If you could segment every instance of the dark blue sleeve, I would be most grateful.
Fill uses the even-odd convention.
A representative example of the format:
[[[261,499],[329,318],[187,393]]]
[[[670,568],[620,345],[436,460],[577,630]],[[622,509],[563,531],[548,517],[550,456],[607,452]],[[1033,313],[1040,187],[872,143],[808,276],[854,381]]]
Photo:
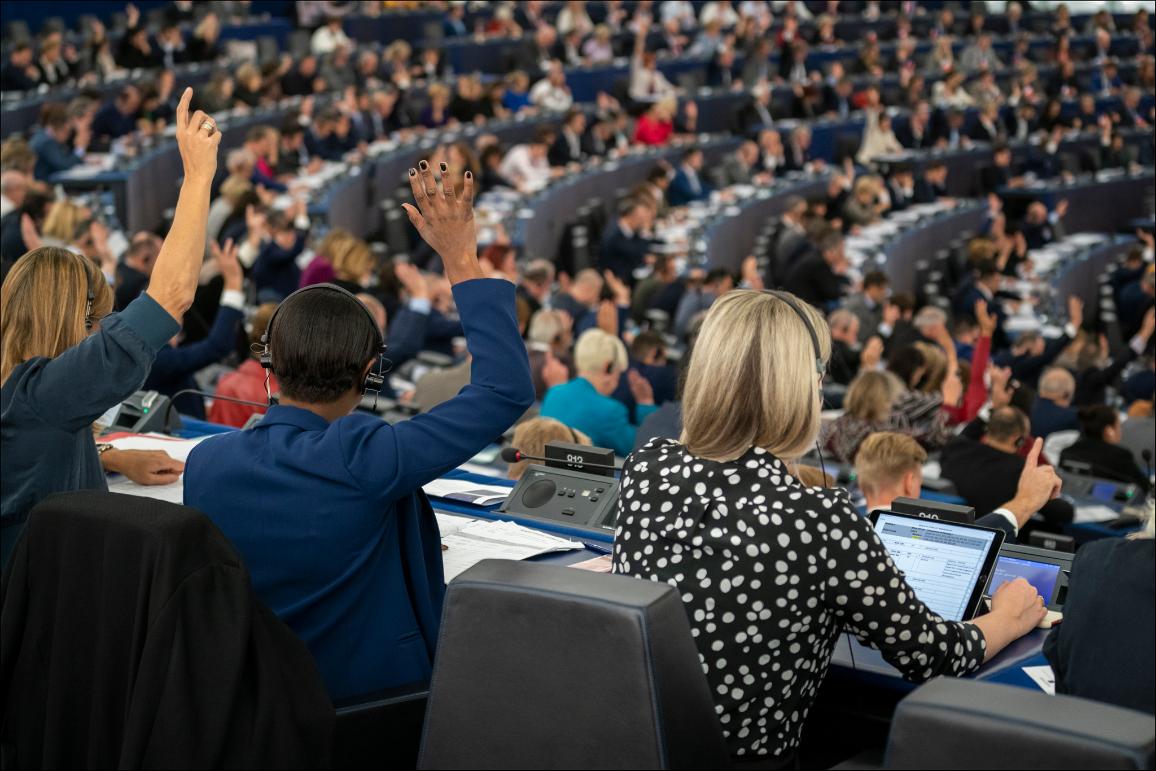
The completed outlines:
[[[20,381],[12,403],[19,402],[44,423],[69,431],[76,431],[90,424],[141,387],[157,353],[181,327],[155,300],[143,293],[123,311],[105,317],[96,332],[54,359],[38,359],[34,365],[19,375]]]
[[[45,142],[37,147],[36,150],[42,162],[48,166],[53,174],[62,171],[67,170],[84,162],[76,154],[68,151],[66,147],[57,142]]]
[[[190,375],[228,356],[235,346],[236,340],[237,328],[243,317],[242,311],[222,305],[218,310],[214,323],[207,337],[197,342],[184,346],[174,347],[165,345],[158,352],[148,379],[153,382],[167,382]]]
[[[288,191],[288,187],[284,184],[273,178],[263,173],[255,167],[254,168],[251,179],[254,186],[260,185],[266,188],[280,193],[284,193]]]
[[[472,356],[471,381],[458,395],[426,413],[392,426],[380,420],[354,415],[339,422],[345,463],[353,478],[367,490],[387,501],[411,492],[471,458],[509,428],[533,402],[535,395],[525,347],[516,320],[513,284],[500,279],[476,279],[454,285],[453,292],[463,320],[468,346]]]
[[[990,513],[976,519],[974,524],[978,526],[1002,531],[1005,535],[1004,543],[1009,544],[1018,544],[1016,531],[1006,517],[1000,514]]]
[[[424,348],[429,320],[429,314],[419,312],[403,306],[398,311],[389,324],[388,346],[386,357],[396,367],[415,357]]]
[[[294,261],[303,250],[305,243],[305,235],[299,232],[293,246],[289,249],[282,248],[276,241],[271,240],[264,245],[257,259],[272,264],[281,264]]]
[[[428,338],[435,340],[446,340],[462,336],[464,332],[463,325],[460,319],[450,318],[436,310],[432,310],[429,316],[427,331]]]

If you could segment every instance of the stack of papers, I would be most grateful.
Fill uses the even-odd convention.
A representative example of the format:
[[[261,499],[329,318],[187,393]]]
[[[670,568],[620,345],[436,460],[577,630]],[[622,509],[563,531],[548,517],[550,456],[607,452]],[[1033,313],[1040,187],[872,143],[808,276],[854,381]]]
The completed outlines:
[[[444,548],[442,552],[444,576],[447,583],[460,574],[484,559],[498,559],[521,560],[548,553],[584,549],[584,544],[526,528],[509,521],[491,521],[473,520],[448,535],[443,528],[442,544]],[[439,515],[439,527],[443,526]]]
[[[489,506],[506,500],[513,488],[496,485],[490,485],[458,479],[438,479],[424,485],[423,489],[426,494],[432,497],[465,502],[481,506]]]

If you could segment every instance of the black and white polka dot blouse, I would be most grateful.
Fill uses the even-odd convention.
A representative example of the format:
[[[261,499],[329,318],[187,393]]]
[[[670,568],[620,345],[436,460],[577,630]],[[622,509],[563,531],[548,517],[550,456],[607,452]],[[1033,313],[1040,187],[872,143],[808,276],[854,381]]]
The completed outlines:
[[[703,667],[733,756],[787,756],[797,747],[806,715],[827,671],[839,634],[844,628],[876,648],[909,679],[922,680],[941,674],[962,675],[980,666],[986,643],[975,625],[946,622],[916,598],[866,519],[856,513],[843,491],[810,489],[798,482],[775,456],[756,447],[737,460],[723,463],[696,458],[676,441],[656,438],[630,456],[623,470],[613,572],[671,584],[681,592]]]

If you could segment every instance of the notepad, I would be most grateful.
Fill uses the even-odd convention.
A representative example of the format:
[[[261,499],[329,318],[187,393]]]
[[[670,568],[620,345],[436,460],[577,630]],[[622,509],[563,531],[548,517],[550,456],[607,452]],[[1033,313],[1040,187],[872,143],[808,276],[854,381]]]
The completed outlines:
[[[442,543],[446,548],[442,553],[444,576],[447,583],[482,560],[489,559],[522,560],[548,553],[584,549],[584,544],[527,528],[508,521],[492,521],[474,520],[449,535],[443,535]]]
[[[513,488],[495,485],[491,485],[458,479],[436,479],[423,486],[424,493],[432,497],[466,502],[482,506],[487,506],[499,503],[506,500]]]

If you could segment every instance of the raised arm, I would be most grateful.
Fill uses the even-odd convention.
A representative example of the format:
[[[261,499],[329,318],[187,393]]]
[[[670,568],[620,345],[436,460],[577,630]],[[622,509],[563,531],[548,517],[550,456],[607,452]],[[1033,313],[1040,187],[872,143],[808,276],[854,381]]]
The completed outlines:
[[[471,171],[465,171],[460,198],[453,184],[443,184],[447,169],[445,162],[440,165],[441,175],[435,179],[432,168],[427,161],[422,160],[417,170],[410,168],[409,173],[411,187],[417,206],[406,203],[402,204],[410,220],[421,236],[443,259],[445,275],[452,285],[485,276],[477,259],[477,241],[473,207],[474,181]]]
[[[184,170],[184,179],[181,186],[173,223],[157,258],[147,290],[148,294],[174,318],[179,320],[192,304],[198,281],[205,248],[207,218],[210,201],[210,188],[217,168],[217,151],[221,136],[212,119],[202,111],[188,112],[193,90],[186,87],[176,108],[176,138]]]

